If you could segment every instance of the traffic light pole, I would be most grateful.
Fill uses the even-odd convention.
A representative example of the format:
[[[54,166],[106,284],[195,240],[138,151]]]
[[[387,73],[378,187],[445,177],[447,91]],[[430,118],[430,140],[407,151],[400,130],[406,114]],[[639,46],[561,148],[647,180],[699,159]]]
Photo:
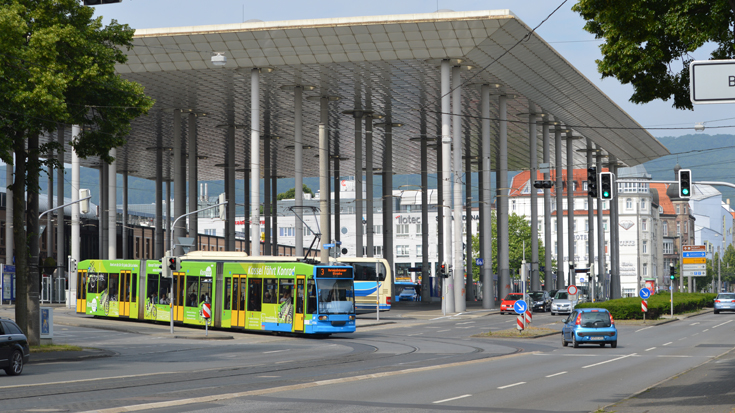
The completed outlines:
[[[170,253],[173,254],[174,248],[173,230],[176,226],[177,221],[180,219],[190,215],[196,214],[203,211],[215,208],[228,203],[229,202],[225,200],[216,204],[194,211],[184,214],[176,218],[170,228],[171,228],[169,236],[170,240]],[[174,290],[173,273],[172,278],[170,294],[170,333],[173,334],[174,332],[174,319],[173,315],[174,299]]]

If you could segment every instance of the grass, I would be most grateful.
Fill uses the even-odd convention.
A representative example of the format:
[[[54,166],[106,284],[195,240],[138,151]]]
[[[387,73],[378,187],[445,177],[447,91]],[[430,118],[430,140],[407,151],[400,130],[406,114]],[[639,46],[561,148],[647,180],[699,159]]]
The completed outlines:
[[[506,338],[530,338],[554,334],[558,334],[560,330],[538,327],[529,327],[521,332],[515,328],[496,331],[495,332],[489,331],[486,333],[476,335],[473,337],[483,337]]]
[[[61,351],[82,351],[82,347],[71,345],[62,345],[49,344],[45,345],[31,346],[30,348],[30,352],[33,353],[56,352]]]

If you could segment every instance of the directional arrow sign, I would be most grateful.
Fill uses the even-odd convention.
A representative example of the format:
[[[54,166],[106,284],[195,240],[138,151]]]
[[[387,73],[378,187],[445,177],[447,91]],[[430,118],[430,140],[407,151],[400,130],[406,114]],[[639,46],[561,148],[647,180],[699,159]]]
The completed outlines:
[[[641,291],[640,289],[639,294],[640,298],[644,299],[644,300],[649,298],[651,294],[650,290],[647,288],[641,288]]]
[[[524,314],[527,310],[528,306],[524,300],[517,300],[514,304],[514,309],[517,314]]]

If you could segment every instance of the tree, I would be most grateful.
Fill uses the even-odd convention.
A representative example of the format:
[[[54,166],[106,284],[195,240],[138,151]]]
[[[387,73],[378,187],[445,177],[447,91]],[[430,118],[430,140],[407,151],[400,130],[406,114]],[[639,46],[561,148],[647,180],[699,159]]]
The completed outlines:
[[[295,197],[295,188],[292,188],[284,192],[277,195],[277,200],[290,199],[294,199]],[[303,192],[304,194],[308,193],[313,195],[313,191],[305,184],[303,184]]]
[[[34,345],[40,341],[39,320],[38,231],[38,183],[41,166],[51,165],[58,168],[64,167],[48,156],[54,151],[64,149],[54,142],[39,144],[39,135],[53,132],[62,124],[82,125],[83,133],[72,138],[70,144],[80,157],[98,156],[110,163],[109,149],[124,145],[132,120],[148,111],[154,102],[144,94],[141,85],[123,79],[115,73],[115,65],[127,61],[124,50],[132,47],[133,28],[113,21],[104,28],[101,17],[93,19],[93,9],[81,5],[78,0],[0,0],[0,119],[0,159],[11,165],[15,153],[13,192],[13,227],[15,243],[17,285],[16,320]],[[28,205],[24,197],[27,189]]]
[[[509,235],[509,262],[511,274],[516,273],[521,266],[524,254],[523,246],[525,241],[525,252],[526,262],[530,264],[531,258],[531,227],[529,222],[522,216],[512,213],[509,217],[508,229]],[[494,210],[491,215],[492,239],[492,270],[493,274],[498,274],[497,249],[497,218]],[[472,237],[472,248],[474,257],[481,257],[479,238],[479,234]],[[545,263],[545,248],[543,244],[543,240],[539,238],[539,264]],[[473,266],[473,279],[477,281],[481,279],[480,270],[479,266]],[[545,274],[541,272],[541,280],[543,281]],[[486,242],[490,241],[486,237]]]
[[[733,25],[735,21],[735,0],[675,0],[653,1],[625,0],[618,1],[596,0],[579,0],[572,8],[586,20],[585,30],[606,41],[600,47],[603,56],[602,60],[597,60],[598,70],[604,77],[614,77],[624,84],[632,84],[634,92],[630,100],[635,103],[646,103],[656,99],[668,100],[673,99],[673,107],[680,109],[692,109],[689,87],[689,64],[693,59],[691,53],[706,44],[713,44],[716,48],[710,55],[712,59],[732,59],[735,55],[735,43],[733,39]]]

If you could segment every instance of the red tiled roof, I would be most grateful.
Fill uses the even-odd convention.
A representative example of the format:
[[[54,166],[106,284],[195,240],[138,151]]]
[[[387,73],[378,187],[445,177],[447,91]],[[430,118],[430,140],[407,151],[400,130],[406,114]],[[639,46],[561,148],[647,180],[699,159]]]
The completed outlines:
[[[663,208],[663,214],[668,215],[675,215],[675,208],[671,200],[667,195],[667,190],[670,184],[656,183],[650,183],[649,187],[658,191],[659,199],[659,206]]]

